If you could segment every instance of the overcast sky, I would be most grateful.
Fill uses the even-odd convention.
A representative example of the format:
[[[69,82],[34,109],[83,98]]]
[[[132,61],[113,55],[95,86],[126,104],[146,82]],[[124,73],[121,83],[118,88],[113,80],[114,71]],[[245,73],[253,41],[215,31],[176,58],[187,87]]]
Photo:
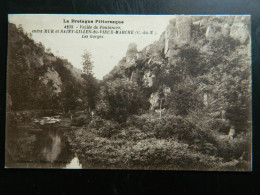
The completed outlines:
[[[26,32],[30,33],[32,30],[41,29],[64,29],[65,23],[63,23],[63,19],[100,20],[113,20],[124,21],[124,24],[119,25],[113,24],[96,24],[99,26],[120,26],[121,30],[148,31],[157,32],[150,35],[104,35],[103,39],[82,38],[80,34],[63,34],[33,33],[32,38],[37,42],[41,42],[46,48],[50,48],[52,52],[55,55],[64,57],[76,67],[82,70],[82,55],[85,49],[87,50],[92,54],[94,63],[94,74],[98,79],[102,79],[104,75],[110,72],[120,59],[125,56],[128,45],[133,42],[137,44],[139,50],[159,39],[162,32],[165,31],[170,19],[174,17],[169,15],[143,16],[145,15],[92,15],[47,15],[44,14],[40,15],[27,15],[20,14],[18,15],[9,15],[9,22],[13,23],[17,25],[21,24]],[[79,29],[80,24],[74,24],[74,30]]]

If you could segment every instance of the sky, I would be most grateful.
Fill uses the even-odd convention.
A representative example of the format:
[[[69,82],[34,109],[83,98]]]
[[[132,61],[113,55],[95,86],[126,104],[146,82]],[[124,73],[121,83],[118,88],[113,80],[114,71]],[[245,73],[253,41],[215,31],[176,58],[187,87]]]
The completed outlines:
[[[101,79],[112,70],[114,66],[116,66],[120,59],[125,56],[129,44],[133,43],[137,43],[137,49],[140,50],[159,39],[160,35],[164,32],[169,22],[175,15],[87,15],[37,14],[11,14],[9,17],[9,22],[19,25],[21,24],[25,32],[32,34],[32,39],[36,42],[41,42],[47,50],[49,47],[54,55],[62,57],[68,60],[74,66],[79,69],[82,69],[82,55],[86,49],[92,56],[93,66],[94,64],[93,73],[96,78]],[[100,34],[104,37],[99,39],[93,38],[82,38],[82,34],[78,33],[32,33],[32,30],[41,30],[52,29],[61,31],[62,30],[68,30],[64,28],[67,25],[73,25],[73,30],[83,30],[80,25],[85,26],[98,26],[100,32],[100,26],[120,27],[120,30],[133,30],[134,34]],[[123,24],[118,24],[96,23],[95,20],[118,21],[123,21]],[[71,23],[71,19],[80,20],[93,20],[94,22],[89,24],[75,23]],[[152,32],[151,34],[142,34],[143,31]],[[69,21],[69,23],[64,23],[64,20]]]

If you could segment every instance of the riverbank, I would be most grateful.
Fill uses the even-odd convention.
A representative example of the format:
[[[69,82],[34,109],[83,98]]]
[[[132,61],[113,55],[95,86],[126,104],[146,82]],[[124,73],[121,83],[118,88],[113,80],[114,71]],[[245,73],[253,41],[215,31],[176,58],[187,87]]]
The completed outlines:
[[[29,120],[26,120],[22,122],[18,122],[11,127],[9,125],[6,138],[6,167],[11,168],[11,167],[22,168],[62,168],[66,166],[74,157],[73,153],[70,149],[65,135],[70,131],[70,119],[60,115],[50,116],[43,115],[42,117],[34,117]]]
[[[111,120],[106,120],[96,116],[88,116],[82,111],[73,114],[73,120],[63,115],[58,115],[37,117],[23,122],[18,121],[16,125],[8,128],[6,143],[6,167],[33,168],[66,168],[111,169],[143,169],[206,170],[249,170],[251,156],[244,151],[249,151],[250,143],[249,135],[245,134],[239,134],[233,139],[226,135],[213,131],[207,131],[200,129],[192,123],[179,116],[171,115],[167,115],[160,117],[154,113],[149,113],[138,116],[134,115],[128,118],[127,122],[120,124]]]

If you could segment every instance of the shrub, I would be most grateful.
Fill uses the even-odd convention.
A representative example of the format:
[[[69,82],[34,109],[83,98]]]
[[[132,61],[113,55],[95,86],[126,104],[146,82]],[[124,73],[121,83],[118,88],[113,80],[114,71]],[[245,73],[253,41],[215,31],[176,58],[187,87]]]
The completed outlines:
[[[86,125],[88,125],[89,124],[91,120],[90,116],[86,113],[82,111],[78,111],[80,112],[76,112],[73,116],[72,120],[71,121],[71,125],[74,126],[80,127]]]
[[[92,132],[94,132],[103,137],[110,137],[119,132],[120,128],[120,126],[117,122],[109,120],[106,120],[99,117],[95,117],[90,123],[88,127]]]

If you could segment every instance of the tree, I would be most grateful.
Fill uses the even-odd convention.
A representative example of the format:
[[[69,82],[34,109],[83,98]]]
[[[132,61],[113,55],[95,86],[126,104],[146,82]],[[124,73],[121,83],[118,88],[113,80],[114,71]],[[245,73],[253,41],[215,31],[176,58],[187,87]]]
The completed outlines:
[[[163,86],[161,85],[159,88],[158,93],[160,104],[159,102],[159,106],[160,120],[162,116],[162,111],[163,111],[162,107],[162,103],[165,97],[163,90]]]
[[[128,116],[132,114],[136,114],[141,111],[148,108],[148,103],[145,99],[141,90],[137,84],[126,79],[114,79],[116,80],[106,82],[103,87],[102,86],[99,95],[100,99],[97,105],[97,110],[100,116],[104,117],[106,119],[113,119],[120,123],[125,122]]]
[[[82,56],[82,57],[83,73],[88,75],[92,75],[93,65],[92,57],[91,53],[90,53],[86,50],[85,50]]]
[[[84,87],[85,85],[85,92],[86,102],[86,106],[89,112],[95,108],[96,100],[96,96],[98,89],[98,84],[96,79],[93,75],[92,71],[93,69],[93,67],[92,54],[85,50],[82,56],[82,63],[83,67],[82,76],[84,78],[85,82]]]

